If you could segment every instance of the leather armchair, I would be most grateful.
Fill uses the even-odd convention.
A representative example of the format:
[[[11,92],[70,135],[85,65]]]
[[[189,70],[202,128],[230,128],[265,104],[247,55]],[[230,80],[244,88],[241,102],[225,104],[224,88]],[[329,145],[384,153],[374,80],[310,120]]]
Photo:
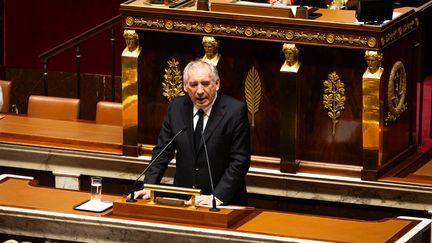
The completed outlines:
[[[66,98],[60,97],[44,96],[33,95],[29,97],[28,108],[28,116],[35,117],[52,119],[63,120],[70,120],[74,121],[79,119],[80,100],[75,98]]]

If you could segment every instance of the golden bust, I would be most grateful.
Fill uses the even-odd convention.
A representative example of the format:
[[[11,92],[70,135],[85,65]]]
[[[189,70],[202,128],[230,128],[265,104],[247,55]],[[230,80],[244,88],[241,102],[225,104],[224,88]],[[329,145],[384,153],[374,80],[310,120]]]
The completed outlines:
[[[300,63],[298,60],[299,49],[295,46],[295,44],[284,43],[283,46],[282,50],[285,56],[285,61],[283,64],[281,68],[281,71],[284,71],[297,72],[300,65]]]
[[[219,60],[221,55],[218,52],[218,44],[219,44],[215,38],[210,36],[204,36],[202,40],[202,44],[204,49],[205,54],[202,59],[204,61],[208,63],[212,64],[216,66]]]
[[[376,51],[366,51],[365,54],[365,59],[367,63],[368,67],[366,71],[366,74],[376,75],[380,75],[381,74],[383,69],[381,66],[382,54],[381,54]]]
[[[125,40],[126,44],[126,47],[124,51],[123,50],[123,55],[134,55],[138,54],[141,49],[139,46],[139,36],[136,32],[135,30],[124,30],[124,32],[123,36]]]

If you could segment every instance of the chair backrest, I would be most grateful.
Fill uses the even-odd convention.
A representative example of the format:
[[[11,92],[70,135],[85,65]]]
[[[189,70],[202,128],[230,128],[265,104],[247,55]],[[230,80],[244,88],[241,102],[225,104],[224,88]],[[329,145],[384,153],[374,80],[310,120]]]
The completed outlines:
[[[12,82],[7,80],[0,80],[0,85],[2,90],[3,96],[3,106],[0,112],[6,113],[9,112],[10,100],[10,94]]]
[[[123,122],[122,113],[122,105],[121,103],[105,101],[100,101],[97,103],[96,116],[96,123],[100,124],[117,125],[122,126]]]
[[[63,120],[70,120],[74,121],[79,119],[80,100],[75,98],[67,98],[59,97],[43,96],[33,95],[29,97],[28,108],[28,116],[35,117],[52,119]]]

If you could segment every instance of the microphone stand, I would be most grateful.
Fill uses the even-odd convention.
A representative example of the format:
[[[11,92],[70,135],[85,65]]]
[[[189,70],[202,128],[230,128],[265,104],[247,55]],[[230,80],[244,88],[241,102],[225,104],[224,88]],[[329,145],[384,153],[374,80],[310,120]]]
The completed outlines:
[[[204,148],[206,157],[206,161],[208,166],[210,180],[212,191],[212,207],[208,211],[217,212],[221,210],[216,207],[216,199],[214,193],[215,190],[214,187],[211,170],[208,155],[208,153],[204,136],[202,129],[201,132]]]
[[[186,130],[186,128],[183,128],[174,135],[174,136],[169,142],[156,156],[153,160],[151,160],[147,167],[144,170],[134,182],[132,190],[130,194],[130,198],[126,201],[132,203],[134,203],[138,201],[133,197],[135,197],[135,193],[136,185],[141,176],[145,175],[146,172],[150,167],[160,156],[168,147],[175,139],[179,134]]]

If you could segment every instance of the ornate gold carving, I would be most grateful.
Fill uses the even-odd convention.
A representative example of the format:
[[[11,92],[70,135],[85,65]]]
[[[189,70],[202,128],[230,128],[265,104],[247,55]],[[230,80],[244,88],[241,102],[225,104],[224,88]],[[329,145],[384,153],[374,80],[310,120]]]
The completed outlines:
[[[362,77],[362,141],[364,153],[369,153],[365,151],[378,154],[377,161],[373,159],[367,159],[379,163],[380,165],[382,157],[382,129],[380,129],[381,106],[380,97],[380,83],[383,72],[383,68],[381,66],[382,54],[376,51],[365,51],[365,55],[364,58],[368,66]]]
[[[298,59],[299,51],[295,44],[285,43],[284,42],[282,49],[283,52],[285,57],[285,61],[282,66],[280,70],[282,72],[297,72],[300,66],[300,63]]]
[[[209,23],[206,23],[204,26],[204,31],[207,33],[211,33],[213,30],[213,25]]]
[[[245,82],[245,96],[248,109],[248,110],[251,115],[251,126],[254,127],[254,121],[255,113],[257,113],[259,109],[261,96],[261,82],[260,77],[258,73],[255,68],[256,67],[252,67],[249,71]]]
[[[126,47],[123,52],[122,55],[123,56],[127,56],[138,57],[139,54],[142,48],[139,45],[139,37],[138,33],[134,30],[131,30],[125,29],[123,35],[124,38],[126,43]]]
[[[134,18],[129,16],[127,18],[126,16],[125,23],[127,26],[132,26],[134,23]]]
[[[334,34],[328,34],[326,37],[327,43],[331,44],[334,43],[335,39],[335,38]]]
[[[385,38],[385,42],[387,43],[397,38],[399,34],[397,29],[396,29],[391,32],[387,34],[386,34]]]
[[[165,22],[165,28],[168,30],[172,30],[174,26],[174,25],[173,21],[169,20]]]
[[[286,39],[288,40],[292,40],[294,37],[294,32],[290,31],[287,31],[285,35]]]
[[[128,146],[137,146],[138,122],[138,58],[142,49],[139,45],[139,34],[134,30],[129,30],[125,29],[123,34],[126,44],[126,46],[122,53],[121,60],[122,100],[122,105],[123,109],[122,113],[123,127],[123,145]]]
[[[365,73],[366,76],[374,76],[374,78],[380,78],[382,73],[383,69],[381,66],[382,56],[382,54],[376,51],[371,51],[367,50],[366,52],[365,50],[365,60],[367,63],[368,67]]]
[[[364,36],[352,35],[343,35],[335,33],[298,31],[286,29],[280,29],[269,27],[240,26],[233,24],[222,24],[208,23],[179,21],[159,19],[148,19],[144,17],[140,17],[126,16],[125,21],[126,25],[130,27],[142,27],[181,31],[182,30],[190,31],[203,34],[218,33],[231,36],[242,36],[265,39],[288,40],[290,41],[295,39],[299,41],[310,42],[319,42],[327,44],[334,44],[346,46],[349,45],[355,45],[361,47],[366,47],[373,48],[377,46],[378,42],[383,46],[393,40],[402,36],[407,32],[419,26],[419,19],[417,18],[408,21],[402,25],[396,26],[390,29],[386,35],[377,40],[376,37],[363,35]],[[171,23],[165,23],[169,21]]]
[[[163,96],[167,98],[170,102],[174,97],[178,96],[182,96],[185,95],[183,88],[182,73],[178,68],[178,66],[179,62],[174,58],[170,59],[172,60],[167,61],[169,67],[165,69],[164,80],[162,84],[163,92]]]
[[[407,109],[407,103],[405,102],[406,94],[406,74],[404,66],[401,61],[397,61],[393,66],[390,75],[388,83],[387,92],[387,99],[389,112],[387,112],[387,116],[385,120],[385,125],[387,125],[391,122],[396,121],[399,116]]]
[[[332,135],[335,136],[336,126],[338,122],[338,118],[340,117],[340,112],[344,107],[345,99],[346,101],[344,83],[340,79],[336,72],[332,72],[332,73],[328,75],[328,80],[324,80],[324,88],[323,101],[324,107],[328,110],[327,114],[332,120]]]
[[[202,43],[205,55],[200,59],[215,66],[217,65],[221,55],[218,51],[219,42],[213,37],[211,36],[204,36],[202,39]]]
[[[417,18],[414,19],[408,22],[401,26],[396,27],[395,29],[388,32],[385,37],[385,44],[383,41],[382,45],[383,45],[392,41],[400,37],[406,33],[414,29],[419,26],[419,19]]]
[[[375,47],[377,43],[377,41],[374,37],[370,37],[367,42],[368,46],[371,47]]]
[[[233,36],[244,36],[249,37],[270,39],[289,40],[294,40],[312,42],[320,42],[328,44],[355,45],[361,46],[376,47],[376,41],[374,37],[366,36],[360,36],[340,35],[333,33],[324,33],[316,32],[298,31],[278,29],[247,26],[242,26],[223,24],[219,24],[192,22],[177,21],[158,19],[146,19],[142,17],[126,17],[129,18],[133,18],[130,23],[136,27],[141,27],[171,30],[182,30],[191,31],[197,33],[218,33]]]
[[[245,35],[249,37],[253,35],[253,28],[249,27],[246,27],[245,30]]]

